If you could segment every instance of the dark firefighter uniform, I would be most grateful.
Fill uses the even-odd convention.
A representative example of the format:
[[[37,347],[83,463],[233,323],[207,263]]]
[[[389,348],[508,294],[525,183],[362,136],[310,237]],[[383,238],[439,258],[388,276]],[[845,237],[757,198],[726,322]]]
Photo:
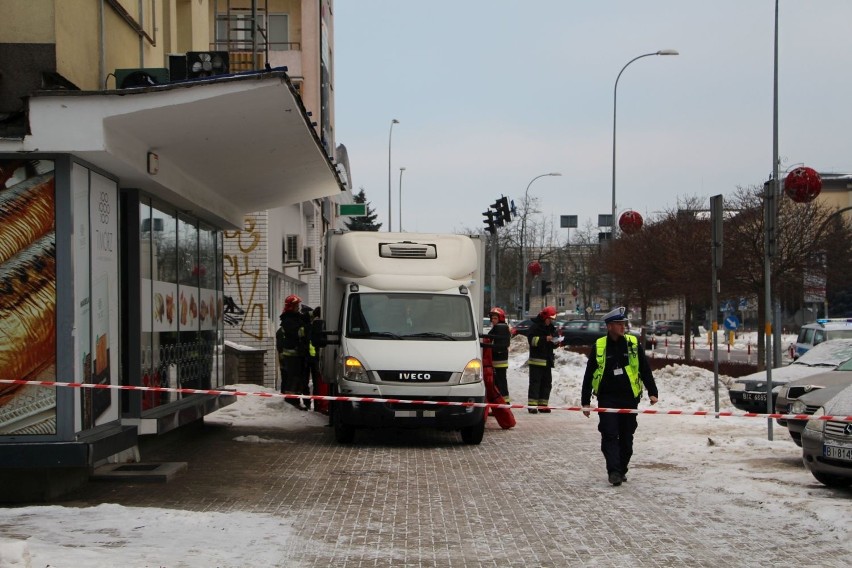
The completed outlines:
[[[551,339],[558,337],[558,333],[552,322],[556,312],[555,308],[548,306],[541,311],[533,320],[528,333],[529,351],[529,373],[528,408],[530,413],[544,412],[549,413],[550,409],[537,408],[548,406],[552,385],[552,369],[554,365],[554,344]]]

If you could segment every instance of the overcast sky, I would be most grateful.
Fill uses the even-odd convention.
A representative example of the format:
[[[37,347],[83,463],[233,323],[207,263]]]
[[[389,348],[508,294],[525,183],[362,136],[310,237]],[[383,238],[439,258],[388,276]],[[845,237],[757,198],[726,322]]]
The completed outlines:
[[[676,206],[679,197],[729,195],[739,186],[762,184],[772,171],[772,144],[774,0],[716,0],[709,2],[674,0],[519,1],[499,0],[336,0],[335,5],[335,74],[336,140],[348,147],[354,191],[363,186],[386,231],[388,214],[388,140],[393,118],[391,181],[393,230],[399,230],[399,167],[405,167],[402,184],[402,228],[407,231],[453,231],[484,227],[482,212],[502,194],[521,204],[527,184],[537,175],[560,171],[564,176],[538,178],[528,190],[546,216],[557,223],[560,215],[576,214],[581,228],[610,211],[612,195],[613,91],[618,72],[635,56],[673,48],[681,55],[642,58],[629,65],[619,80],[617,92],[617,210],[633,209],[645,216]],[[823,172],[851,172],[852,164],[848,138],[852,123],[848,100],[852,79],[851,1],[847,0],[781,0],[779,23],[779,150],[783,169],[802,163]]]

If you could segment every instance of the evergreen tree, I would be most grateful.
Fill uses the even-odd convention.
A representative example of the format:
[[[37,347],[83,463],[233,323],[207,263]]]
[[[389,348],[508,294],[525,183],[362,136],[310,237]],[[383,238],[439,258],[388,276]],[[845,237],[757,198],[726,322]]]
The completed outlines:
[[[366,199],[364,187],[361,187],[359,193],[353,197],[356,204],[366,204],[366,208],[367,216],[352,217],[350,221],[344,223],[347,229],[351,231],[371,231],[378,232],[383,224],[375,223],[377,216],[374,209],[370,207],[369,203]]]

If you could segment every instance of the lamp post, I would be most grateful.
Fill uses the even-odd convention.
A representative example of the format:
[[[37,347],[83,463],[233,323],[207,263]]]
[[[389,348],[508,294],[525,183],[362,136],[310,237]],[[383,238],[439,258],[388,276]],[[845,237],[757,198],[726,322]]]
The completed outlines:
[[[404,167],[400,167],[399,170],[400,171],[399,176],[399,195],[398,204],[399,208],[398,221],[399,231],[401,232],[403,231],[402,222],[402,182],[403,172],[407,169]]]
[[[392,201],[391,178],[391,146],[393,126],[395,124],[399,124],[398,120],[394,118],[390,123],[388,149],[388,231],[392,232]]]
[[[772,401],[772,391],[773,387],[772,372],[774,365],[772,334],[773,309],[771,279],[771,272],[772,242],[776,238],[777,200],[780,196],[778,124],[778,18],[779,6],[776,0],[774,15],[773,113],[773,179],[765,187],[764,197],[765,233],[764,247],[765,257],[764,262],[765,306],[764,327],[765,339],[764,346],[767,401],[767,413],[774,412]],[[773,419],[767,418],[767,434],[769,442],[773,440]],[[777,362],[780,366],[780,348]],[[776,341],[776,345],[780,346],[780,342]]]
[[[613,124],[612,167],[612,189],[611,228],[610,239],[615,237],[617,224],[616,217],[616,132],[617,88],[620,77],[626,68],[632,63],[637,60],[645,57],[661,55],[679,55],[678,51],[671,49],[665,49],[650,53],[644,54],[631,59],[620,71],[615,81],[613,97]]]
[[[552,172],[533,177],[526,188],[524,198],[524,212],[522,218],[520,239],[521,249],[521,264],[519,276],[520,304],[519,315],[520,319],[524,319],[526,294],[525,279],[526,264],[527,264],[525,247],[526,233],[526,222],[529,208],[528,203],[528,195],[530,187],[534,181],[540,178],[550,176],[563,176],[558,172]]]

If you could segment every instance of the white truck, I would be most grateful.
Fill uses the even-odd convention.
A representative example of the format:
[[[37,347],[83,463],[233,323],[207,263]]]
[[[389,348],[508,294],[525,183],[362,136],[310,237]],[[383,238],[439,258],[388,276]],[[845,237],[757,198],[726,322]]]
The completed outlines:
[[[324,320],[314,322],[313,343],[322,347],[321,366],[324,381],[331,385],[334,396],[468,403],[484,403],[486,398],[483,380],[479,330],[483,312],[482,275],[484,271],[483,244],[479,236],[434,234],[329,231],[325,240],[322,308]],[[353,443],[356,429],[395,426],[416,428],[423,427],[460,431],[464,444],[480,444],[484,434],[485,412],[482,406],[438,405],[383,402],[335,401],[331,409],[331,420],[338,443]]]

